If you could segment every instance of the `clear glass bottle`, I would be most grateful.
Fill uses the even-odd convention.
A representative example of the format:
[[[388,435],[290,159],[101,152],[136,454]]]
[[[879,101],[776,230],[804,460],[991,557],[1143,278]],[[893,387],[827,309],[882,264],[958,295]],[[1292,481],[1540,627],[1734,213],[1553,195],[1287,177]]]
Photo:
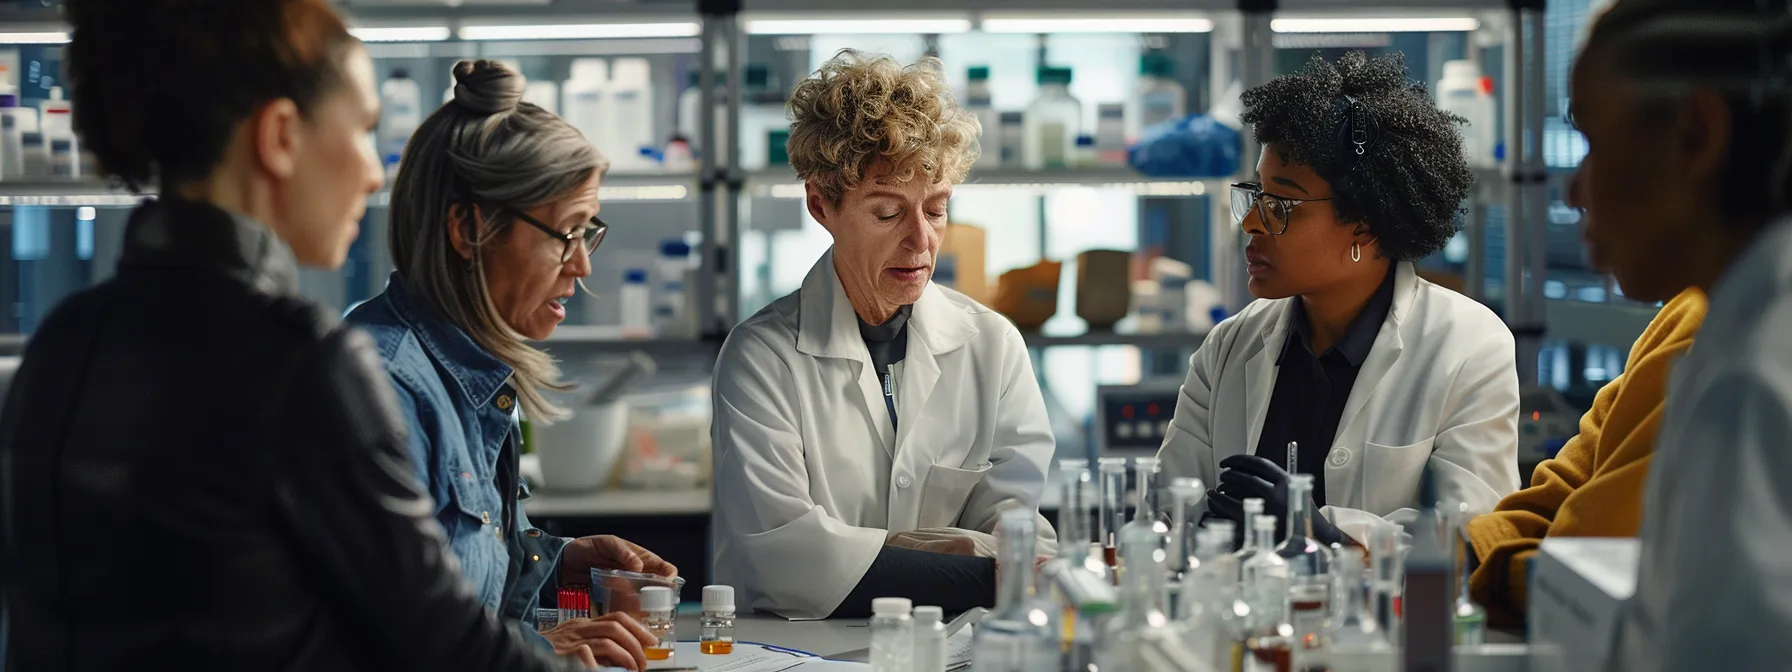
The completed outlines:
[[[1056,606],[1033,595],[1033,566],[1036,529],[1035,512],[1024,508],[1013,508],[1003,512],[998,522],[998,591],[996,608],[983,618],[974,633],[973,650],[978,672],[1031,672],[1054,669],[1059,665],[1061,635]]]
[[[646,659],[653,661],[673,660],[676,638],[674,613],[677,605],[677,598],[670,588],[659,586],[650,586],[641,589],[639,596],[641,608],[645,613],[644,626],[657,639],[653,645],[645,648]]]
[[[1217,535],[1220,531],[1207,528],[1196,533],[1197,542],[1192,545],[1196,556],[1181,578],[1177,609],[1173,617],[1180,624],[1191,647],[1203,661],[1211,665],[1221,662],[1218,656],[1223,643],[1231,639],[1226,633],[1225,614],[1231,611],[1236,596],[1235,583],[1236,570],[1230,566],[1231,529],[1224,530],[1225,537],[1222,541]]]
[[[1279,672],[1287,672],[1291,667],[1293,626],[1289,623],[1287,610],[1290,576],[1289,564],[1274,550],[1265,550],[1253,554],[1243,565],[1245,599],[1249,603],[1248,638],[1244,647],[1251,652],[1256,668],[1270,667]],[[1254,518],[1254,545],[1260,549],[1274,549],[1275,516],[1260,515]]]
[[[1117,550],[1118,532],[1126,524],[1127,462],[1125,458],[1107,457],[1098,459],[1098,470],[1100,493],[1100,504],[1097,533],[1097,542],[1102,545],[1104,562],[1110,568],[1118,565]]]
[[[1373,582],[1366,578],[1366,559],[1362,549],[1354,547],[1344,547],[1337,558],[1335,566],[1343,591],[1342,598],[1344,605],[1339,626],[1333,631],[1329,646],[1335,650],[1360,650],[1383,651],[1390,649],[1390,644],[1380,627],[1370,602]]]
[[[1093,546],[1093,532],[1099,509],[1095,485],[1086,460],[1066,459],[1059,461],[1062,491],[1059,512],[1059,542],[1057,555],[1041,567],[1040,578],[1043,584],[1040,589],[1057,608],[1061,621],[1061,651],[1068,666],[1075,667],[1077,661],[1093,662],[1093,648],[1096,631],[1092,624],[1119,608],[1109,569],[1099,556],[1099,547]]]
[[[1313,483],[1312,474],[1291,474],[1288,489],[1288,537],[1277,549],[1277,554],[1288,563],[1290,575],[1289,601],[1290,621],[1294,628],[1296,646],[1310,649],[1323,647],[1322,639],[1328,631],[1332,605],[1333,578],[1332,574],[1333,559],[1329,548],[1314,539],[1310,506]]]
[[[1474,551],[1467,539],[1466,524],[1472,516],[1467,503],[1456,503],[1448,507],[1446,540],[1452,547],[1456,583],[1455,588],[1455,599],[1452,610],[1454,625],[1455,644],[1459,646],[1482,645],[1485,641],[1487,622],[1487,611],[1472,599],[1469,588],[1471,557]]]
[[[1122,574],[1121,611],[1104,626],[1104,637],[1097,656],[1099,669],[1110,670],[1140,669],[1144,664],[1137,656],[1143,640],[1171,627],[1162,605],[1165,583],[1161,553],[1162,536],[1148,525],[1128,525],[1121,533]]]
[[[704,654],[731,654],[733,649],[736,612],[733,587],[726,585],[711,585],[704,588],[702,593],[703,609],[700,618],[700,628],[699,651]]]
[[[911,616],[912,602],[908,598],[892,597],[874,598],[872,605],[873,616],[870,621],[871,641],[869,661],[872,672],[908,672],[911,668],[914,649],[914,630]]]
[[[1245,563],[1257,554],[1258,550],[1256,543],[1256,519],[1264,514],[1265,502],[1259,498],[1247,498],[1242,502],[1243,518],[1242,516],[1243,533],[1240,539],[1240,547],[1233,554],[1240,571],[1238,579],[1242,582],[1244,579],[1243,570]]]
[[[1205,491],[1199,479],[1182,477],[1173,479],[1166,490],[1170,496],[1169,521],[1167,537],[1169,551],[1166,556],[1166,570],[1171,583],[1179,582],[1190,572],[1200,567],[1201,561],[1198,544],[1200,513]]]
[[[1138,457],[1133,460],[1134,509],[1132,519],[1122,527],[1121,534],[1125,535],[1125,528],[1139,528],[1151,531],[1160,544],[1160,552],[1167,545],[1168,525],[1160,514],[1159,495],[1160,462],[1156,457]],[[1125,564],[1123,556],[1118,566],[1124,571]]]
[[[945,672],[947,657],[947,633],[943,618],[943,608],[936,606],[916,606],[913,611],[914,652],[911,657],[911,669],[917,672]]]
[[[1039,93],[1029,105],[1023,118],[1024,130],[1024,167],[1029,170],[1062,169],[1069,167],[1076,149],[1075,140],[1082,132],[1082,104],[1068,92],[1073,75],[1070,68],[1040,66],[1037,72]]]
[[[1376,616],[1378,628],[1393,642],[1400,632],[1401,601],[1403,592],[1404,575],[1404,553],[1400,539],[1400,530],[1394,527],[1378,525],[1370,529],[1371,579],[1371,606]]]

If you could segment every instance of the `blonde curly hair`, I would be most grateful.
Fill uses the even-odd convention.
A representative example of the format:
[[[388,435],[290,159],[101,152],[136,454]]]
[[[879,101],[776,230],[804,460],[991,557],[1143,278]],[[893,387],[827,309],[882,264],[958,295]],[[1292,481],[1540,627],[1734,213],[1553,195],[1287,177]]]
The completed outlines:
[[[824,197],[836,205],[846,191],[858,187],[876,163],[887,162],[890,168],[888,178],[902,184],[923,174],[932,181],[963,182],[978,155],[979,121],[958,106],[948,86],[940,59],[929,56],[905,68],[890,57],[844,49],[795,87],[788,104],[793,119],[787,146],[790,163],[804,181],[816,185]]]

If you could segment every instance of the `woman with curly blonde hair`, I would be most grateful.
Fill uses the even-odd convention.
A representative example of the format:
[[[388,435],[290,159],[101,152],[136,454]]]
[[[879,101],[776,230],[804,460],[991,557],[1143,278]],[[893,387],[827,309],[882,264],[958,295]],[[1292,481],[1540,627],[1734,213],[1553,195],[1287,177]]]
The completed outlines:
[[[747,605],[795,619],[864,615],[873,597],[902,596],[957,611],[994,602],[993,533],[999,513],[1016,506],[1036,510],[1054,443],[1037,383],[1021,335],[1005,318],[957,292],[930,282],[953,191],[976,158],[977,121],[954,102],[936,58],[903,67],[891,59],[846,50],[826,63],[791,94],[790,162],[807,186],[807,210],[835,240],[799,288],[737,326],[720,352],[713,389],[716,498],[713,550],[718,581],[741,589]],[[1037,550],[1049,554],[1056,539],[1048,523],[1040,519]]]

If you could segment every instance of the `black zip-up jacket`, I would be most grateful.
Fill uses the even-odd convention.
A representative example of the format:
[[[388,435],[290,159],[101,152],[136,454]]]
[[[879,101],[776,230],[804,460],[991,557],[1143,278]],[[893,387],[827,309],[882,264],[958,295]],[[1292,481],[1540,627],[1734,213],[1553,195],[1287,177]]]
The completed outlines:
[[[534,646],[493,618],[464,586],[408,459],[391,391],[369,339],[297,293],[293,255],[266,227],[207,205],[161,201],[133,212],[116,276],[63,302],[32,336],[0,419],[0,584],[12,618],[6,670],[560,670],[580,667]]]

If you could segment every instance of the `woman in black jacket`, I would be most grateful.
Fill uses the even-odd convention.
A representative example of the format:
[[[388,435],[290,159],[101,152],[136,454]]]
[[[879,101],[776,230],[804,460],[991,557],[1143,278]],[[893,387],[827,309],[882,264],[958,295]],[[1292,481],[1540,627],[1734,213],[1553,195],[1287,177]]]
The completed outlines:
[[[8,670],[210,669],[255,670],[542,670],[579,666],[530,645],[489,616],[455,572],[428,501],[415,483],[390,391],[370,342],[297,293],[296,264],[333,269],[341,264],[381,170],[366,136],[380,116],[371,61],[325,0],[69,0],[65,11],[75,30],[66,52],[79,133],[108,173],[135,187],[156,181],[163,197],[133,212],[116,276],[63,302],[33,335],[0,419],[0,577],[13,623]]]

